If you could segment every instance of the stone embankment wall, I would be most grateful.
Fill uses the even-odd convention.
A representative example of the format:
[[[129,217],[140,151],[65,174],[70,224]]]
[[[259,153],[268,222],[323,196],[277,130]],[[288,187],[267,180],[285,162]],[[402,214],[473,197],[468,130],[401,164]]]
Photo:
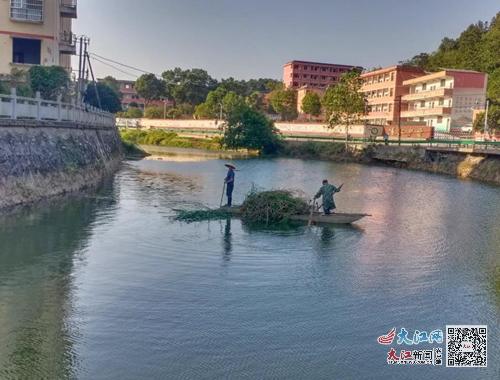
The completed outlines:
[[[367,164],[383,164],[403,168],[423,171],[482,181],[500,185],[500,152],[496,155],[493,151],[489,153],[481,152],[456,152],[443,148],[443,151],[433,150],[426,147],[371,145],[352,145],[347,153],[344,149],[344,144],[340,143],[308,141],[310,142],[287,141],[279,153],[280,155],[289,157],[326,160],[340,162],[355,162]]]
[[[465,152],[440,150],[430,150],[423,147],[400,147],[379,145],[372,148],[369,154],[373,160],[395,165],[405,168],[449,175],[461,178],[465,178],[493,183],[500,186],[500,155],[472,152],[469,153]]]
[[[115,171],[120,163],[122,155],[121,141],[115,127],[96,127],[73,124],[69,122],[50,122],[11,120],[0,120],[0,209],[34,202],[51,196],[80,190],[84,188],[98,185],[105,176]]]

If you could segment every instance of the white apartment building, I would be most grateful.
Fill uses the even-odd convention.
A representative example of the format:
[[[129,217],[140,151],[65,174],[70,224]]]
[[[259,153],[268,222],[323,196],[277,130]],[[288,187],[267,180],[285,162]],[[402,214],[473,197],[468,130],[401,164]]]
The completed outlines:
[[[409,88],[408,93],[401,98],[407,103],[407,109],[401,113],[402,118],[413,121],[424,122],[439,132],[448,132],[453,128],[472,127],[473,110],[484,108],[486,98],[487,74],[468,70],[446,70],[403,81],[403,85]]]

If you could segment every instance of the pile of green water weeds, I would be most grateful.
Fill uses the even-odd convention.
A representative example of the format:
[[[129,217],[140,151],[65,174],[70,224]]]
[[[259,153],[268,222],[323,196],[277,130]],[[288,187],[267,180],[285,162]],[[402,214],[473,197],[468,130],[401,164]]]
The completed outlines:
[[[273,190],[269,191],[253,191],[248,194],[242,206],[242,217],[245,222],[256,223],[273,224],[287,221],[291,215],[304,214],[308,214],[310,208],[307,202],[303,199],[294,195],[291,191],[283,190]]]
[[[231,213],[226,210],[222,209],[205,209],[201,210],[178,210],[175,220],[190,223],[211,220],[218,220],[225,219],[231,216]]]
[[[247,195],[241,207],[241,216],[245,223],[270,225],[288,221],[291,215],[306,214],[310,213],[310,207],[307,202],[303,199],[294,195],[292,191],[282,190],[261,191],[253,190]],[[222,208],[220,209],[182,210],[177,210],[176,220],[189,223],[210,220],[217,220],[226,219],[233,214],[227,209]]]

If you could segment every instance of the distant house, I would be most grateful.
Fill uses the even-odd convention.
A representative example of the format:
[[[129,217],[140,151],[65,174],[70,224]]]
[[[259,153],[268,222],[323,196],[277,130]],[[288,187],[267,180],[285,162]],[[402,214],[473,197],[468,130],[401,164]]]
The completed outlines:
[[[134,87],[135,81],[118,80],[120,93],[122,96],[122,108],[125,109],[129,108],[131,104],[135,105],[136,104],[138,108],[144,110],[145,106],[145,100],[139,96],[137,92]],[[173,105],[173,102],[169,100],[156,100],[150,102],[150,106],[160,106],[162,107],[166,105],[169,107]]]

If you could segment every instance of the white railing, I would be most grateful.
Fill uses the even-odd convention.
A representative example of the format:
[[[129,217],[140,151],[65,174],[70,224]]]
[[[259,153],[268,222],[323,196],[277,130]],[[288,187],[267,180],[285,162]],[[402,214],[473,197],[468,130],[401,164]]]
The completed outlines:
[[[101,110],[87,104],[63,103],[60,96],[57,101],[43,100],[38,91],[35,98],[20,97],[16,95],[16,90],[13,88],[10,95],[4,95],[0,94],[0,119],[48,121],[71,122],[77,124],[82,124],[94,126],[115,128],[115,118],[113,114]]]

